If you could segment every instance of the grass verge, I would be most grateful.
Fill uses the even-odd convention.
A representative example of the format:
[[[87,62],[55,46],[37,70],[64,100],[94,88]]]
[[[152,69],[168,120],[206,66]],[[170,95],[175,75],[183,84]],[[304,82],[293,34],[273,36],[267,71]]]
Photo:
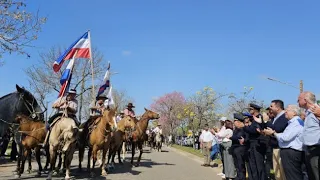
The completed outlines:
[[[191,154],[195,155],[201,158],[203,158],[203,155],[200,150],[195,149],[191,147],[176,145],[177,144],[173,144],[172,147],[179,150],[190,153]],[[221,160],[220,159],[217,159],[213,160],[214,163],[221,164]]]

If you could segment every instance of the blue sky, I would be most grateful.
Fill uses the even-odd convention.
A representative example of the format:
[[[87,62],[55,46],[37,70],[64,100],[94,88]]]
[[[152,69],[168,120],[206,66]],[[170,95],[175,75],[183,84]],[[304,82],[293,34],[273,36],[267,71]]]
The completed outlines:
[[[142,113],[144,107],[149,107],[153,97],[158,97],[168,92],[179,91],[188,96],[205,86],[210,86],[218,92],[242,92],[244,86],[253,86],[256,97],[267,102],[277,98],[284,100],[285,104],[296,103],[298,90],[284,85],[263,79],[263,75],[299,85],[299,79],[304,79],[305,89],[319,94],[320,88],[317,83],[320,60],[320,13],[319,8],[320,2],[314,1],[238,1],[209,0],[197,1],[186,0],[138,1],[79,1],[73,0],[67,1],[58,0],[54,1],[28,1],[28,9],[32,11],[40,10],[40,14],[48,16],[48,20],[35,43],[36,48],[28,49],[33,58],[28,59],[23,56],[11,55],[3,56],[6,63],[0,70],[0,80],[2,84],[0,91],[0,95],[4,95],[15,90],[15,83],[28,87],[24,69],[36,63],[39,52],[47,51],[51,47],[57,45],[68,46],[87,30],[91,29],[92,45],[102,51],[107,61],[111,61],[113,70],[120,73],[112,78],[113,87],[126,90],[130,96],[134,98],[137,112]]]

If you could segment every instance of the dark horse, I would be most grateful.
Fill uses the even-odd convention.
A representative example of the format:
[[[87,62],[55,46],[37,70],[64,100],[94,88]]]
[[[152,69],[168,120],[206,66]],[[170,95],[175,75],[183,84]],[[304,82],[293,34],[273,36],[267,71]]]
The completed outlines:
[[[7,131],[9,127],[13,127],[13,132],[15,135],[15,140],[18,145],[18,164],[20,164],[22,149],[21,141],[19,139],[20,135],[21,137],[20,133],[17,133],[17,129],[19,126],[18,122],[15,119],[18,114],[22,114],[30,117],[33,119],[43,119],[43,112],[35,98],[30,92],[16,85],[16,87],[17,91],[6,95],[0,98],[0,138],[2,138]],[[20,134],[18,138],[16,134]]]

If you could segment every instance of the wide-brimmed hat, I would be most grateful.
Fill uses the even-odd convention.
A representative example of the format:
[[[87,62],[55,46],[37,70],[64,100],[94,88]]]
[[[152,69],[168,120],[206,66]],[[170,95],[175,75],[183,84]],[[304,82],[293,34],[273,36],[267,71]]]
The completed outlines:
[[[96,98],[97,100],[102,99],[109,99],[104,95],[100,95]]]
[[[77,94],[75,89],[70,89],[68,92],[68,94]]]
[[[132,103],[128,103],[127,107],[131,107],[134,108],[135,106],[134,107]]]

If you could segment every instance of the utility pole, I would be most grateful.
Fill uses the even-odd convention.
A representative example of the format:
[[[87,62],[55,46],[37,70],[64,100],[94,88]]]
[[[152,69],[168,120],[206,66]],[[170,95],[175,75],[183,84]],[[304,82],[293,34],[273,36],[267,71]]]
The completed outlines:
[[[300,93],[304,92],[303,91],[303,80],[300,80]]]

